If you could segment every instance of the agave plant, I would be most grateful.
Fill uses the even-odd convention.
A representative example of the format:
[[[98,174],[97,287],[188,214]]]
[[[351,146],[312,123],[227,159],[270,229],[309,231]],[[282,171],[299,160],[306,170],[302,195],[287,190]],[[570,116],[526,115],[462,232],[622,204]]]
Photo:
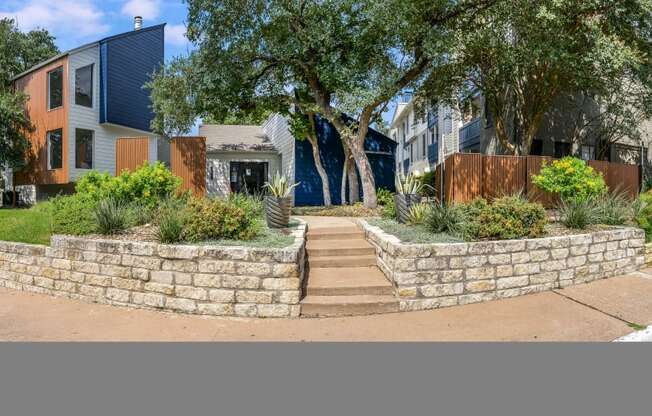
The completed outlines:
[[[271,182],[267,181],[264,185],[264,188],[268,189],[271,194],[275,197],[280,198],[285,198],[289,196],[291,192],[299,183],[290,184],[288,179],[283,175],[281,175],[277,172],[273,177]]]
[[[416,176],[411,173],[405,176],[400,173],[396,179],[396,190],[398,194],[408,195],[421,194],[426,188],[430,188],[430,185],[424,184],[420,177]]]

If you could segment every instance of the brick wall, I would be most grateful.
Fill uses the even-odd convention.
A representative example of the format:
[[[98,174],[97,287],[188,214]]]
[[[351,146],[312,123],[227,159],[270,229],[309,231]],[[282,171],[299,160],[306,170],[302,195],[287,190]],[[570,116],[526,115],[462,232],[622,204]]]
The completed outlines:
[[[635,228],[621,228],[593,233],[569,236],[532,239],[447,244],[402,244],[397,237],[387,234],[378,228],[361,220],[367,238],[376,248],[378,265],[395,287],[400,300],[401,310],[421,310],[511,297],[560,288],[635,271],[644,265],[644,232]]]
[[[301,224],[293,233],[295,240],[291,246],[279,249],[212,246],[168,245],[110,240],[101,240],[64,236],[52,236],[51,247],[0,241],[0,285],[9,288],[115,305],[207,315],[254,317],[297,317],[300,311],[299,301],[304,273],[305,249],[305,224]]]

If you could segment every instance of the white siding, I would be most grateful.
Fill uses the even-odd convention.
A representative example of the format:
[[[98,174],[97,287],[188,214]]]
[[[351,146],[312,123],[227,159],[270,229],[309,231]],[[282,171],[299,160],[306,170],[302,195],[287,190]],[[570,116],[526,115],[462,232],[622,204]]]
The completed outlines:
[[[275,148],[281,153],[281,169],[283,174],[292,181],[294,181],[295,175],[295,137],[290,133],[287,121],[284,117],[279,114],[273,114],[263,125],[263,131],[270,139]]]
[[[107,124],[99,125],[99,110],[100,96],[99,92],[100,76],[99,46],[95,45],[72,53],[69,57],[69,89],[68,100],[69,110],[68,114],[69,120],[68,160],[69,172],[69,180],[74,181],[89,170],[75,168],[75,129],[80,128],[94,131],[93,156],[93,169],[115,175],[115,142],[118,137],[151,136],[149,137],[157,137],[153,134],[129,128]],[[93,108],[75,105],[75,69],[84,67],[93,63]],[[150,158],[157,155],[156,151],[152,152],[151,147],[156,148],[155,142],[150,147]]]

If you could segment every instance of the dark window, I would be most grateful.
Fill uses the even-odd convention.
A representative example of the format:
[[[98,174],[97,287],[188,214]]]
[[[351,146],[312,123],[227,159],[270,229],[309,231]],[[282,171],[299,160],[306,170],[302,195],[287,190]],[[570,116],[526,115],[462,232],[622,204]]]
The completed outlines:
[[[543,141],[538,139],[534,139],[532,143],[530,151],[530,155],[536,155],[540,156],[542,155],[543,147]]]
[[[93,131],[82,129],[76,129],[75,146],[75,152],[76,168],[81,169],[93,169]]]
[[[48,72],[48,109],[54,109],[62,106],[63,102],[63,69],[64,68],[60,67],[52,71]]]
[[[427,146],[426,138],[426,134],[423,134],[422,137],[422,155],[425,159],[426,156]]]
[[[92,93],[93,71],[93,64],[80,68],[78,68],[75,73],[75,104],[87,107],[93,107],[92,101],[93,97]]]
[[[571,144],[567,142],[555,142],[554,145],[554,157],[557,158],[561,158],[570,155],[571,151]]]
[[[47,133],[48,162],[48,169],[58,169],[62,168],[62,163],[63,157],[62,153],[63,145],[62,129],[57,129]]]

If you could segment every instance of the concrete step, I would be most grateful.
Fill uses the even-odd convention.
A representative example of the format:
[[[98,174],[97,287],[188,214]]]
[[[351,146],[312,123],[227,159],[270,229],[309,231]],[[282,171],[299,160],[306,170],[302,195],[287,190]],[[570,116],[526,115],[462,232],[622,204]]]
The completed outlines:
[[[329,317],[376,314],[395,312],[399,312],[399,302],[395,297],[391,296],[364,295],[350,296],[321,296],[309,295],[304,298],[301,303],[301,315],[305,317]]]
[[[308,277],[307,295],[326,296],[376,295],[384,295],[391,296],[395,293],[393,287],[380,270],[375,267],[347,267],[331,269],[332,268],[318,268],[310,270]]]
[[[309,256],[319,257],[328,256],[351,256],[370,255],[375,254],[375,249],[369,243],[362,239],[355,239],[353,240],[324,240],[308,241],[306,247]]]
[[[362,229],[356,225],[351,223],[351,225],[330,226],[322,227],[308,227],[307,234],[309,236],[327,235],[331,234],[346,233],[363,233]]]
[[[318,268],[331,268],[354,267],[359,267],[376,266],[377,263],[375,255],[369,254],[371,255],[349,256],[308,256],[308,260],[311,271]]]
[[[363,231],[358,229],[351,229],[346,231],[332,232],[323,232],[311,233],[310,230],[307,234],[307,241],[324,240],[345,240],[349,239],[354,240],[365,239],[365,235]]]

